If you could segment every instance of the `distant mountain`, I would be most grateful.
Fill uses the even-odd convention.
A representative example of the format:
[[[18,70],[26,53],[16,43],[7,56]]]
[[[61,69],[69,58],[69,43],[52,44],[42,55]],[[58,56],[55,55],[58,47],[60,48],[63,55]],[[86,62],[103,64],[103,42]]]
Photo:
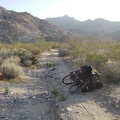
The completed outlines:
[[[76,28],[78,24],[79,26],[80,23],[81,22],[77,20],[72,17],[67,16],[69,15],[64,15],[63,17],[49,18],[46,19],[47,21],[55,25],[65,29],[69,29]]]
[[[64,30],[58,28],[54,25],[52,25],[46,21],[33,16],[30,14],[26,12],[22,12],[20,13],[13,11],[6,10],[5,8],[1,7],[0,8],[0,41],[3,41],[8,43],[15,42],[31,42],[35,40],[40,38],[44,38],[49,41],[51,40],[56,41],[63,41],[68,35],[66,31],[62,31]]]
[[[85,21],[79,21],[72,17],[70,17],[67,15],[66,15],[62,17],[51,18],[47,18],[46,21],[48,21],[48,22],[53,24],[57,26],[65,29],[75,33],[82,36],[82,35],[85,36],[96,36],[100,38],[111,39],[116,40],[120,40],[120,22],[113,22],[103,19],[99,18],[94,20],[94,21],[89,19]]]

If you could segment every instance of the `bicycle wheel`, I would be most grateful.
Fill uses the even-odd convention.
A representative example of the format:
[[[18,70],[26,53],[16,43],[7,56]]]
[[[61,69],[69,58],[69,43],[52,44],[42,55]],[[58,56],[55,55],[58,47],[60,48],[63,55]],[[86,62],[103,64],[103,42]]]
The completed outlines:
[[[76,83],[75,83],[71,85],[69,89],[70,94],[71,93],[74,93],[78,91],[80,88]]]
[[[71,79],[71,75],[70,74],[66,76],[62,79],[62,83],[66,85],[74,83],[75,82]]]

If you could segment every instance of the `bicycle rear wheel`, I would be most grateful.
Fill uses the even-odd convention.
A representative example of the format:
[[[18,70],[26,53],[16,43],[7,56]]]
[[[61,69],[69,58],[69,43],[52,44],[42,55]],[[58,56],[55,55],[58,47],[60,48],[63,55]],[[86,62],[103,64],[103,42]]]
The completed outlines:
[[[74,83],[75,82],[71,79],[71,75],[70,74],[66,76],[62,79],[62,83],[66,85]]]
[[[71,93],[74,93],[78,91],[80,88],[76,83],[75,83],[71,85],[69,89],[70,94]]]

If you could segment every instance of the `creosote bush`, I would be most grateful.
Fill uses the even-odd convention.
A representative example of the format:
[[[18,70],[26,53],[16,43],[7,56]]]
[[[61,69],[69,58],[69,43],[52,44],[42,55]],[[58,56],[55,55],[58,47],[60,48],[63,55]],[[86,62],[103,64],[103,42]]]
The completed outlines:
[[[91,38],[90,39],[85,37],[83,38],[81,38],[80,41],[76,40],[73,39],[73,40],[70,39],[66,41],[66,45],[62,45],[63,48],[62,49],[66,48],[70,50],[69,54],[69,58],[78,65],[78,67],[82,65],[88,64],[90,65],[98,71],[101,75],[102,79],[106,81],[107,82],[116,83],[120,82],[120,67],[119,69],[120,64],[118,65],[120,58],[120,40],[118,41],[102,40]],[[110,64],[108,64],[110,60],[111,61],[113,62]],[[117,64],[117,65],[114,64],[118,63]]]
[[[105,65],[101,68],[101,80],[102,78],[104,82],[105,81],[107,83],[120,83],[120,62],[112,62],[114,63],[110,63]]]

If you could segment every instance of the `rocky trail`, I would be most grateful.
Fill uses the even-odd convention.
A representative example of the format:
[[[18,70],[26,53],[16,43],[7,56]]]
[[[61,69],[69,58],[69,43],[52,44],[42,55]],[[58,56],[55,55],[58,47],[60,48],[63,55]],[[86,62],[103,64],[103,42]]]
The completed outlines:
[[[110,100],[109,102],[108,98],[103,94],[108,92],[105,86],[99,90],[94,91],[87,93],[83,93],[80,91],[79,93],[71,94],[68,92],[70,86],[68,85],[63,85],[61,82],[62,78],[70,72],[76,69],[76,67],[71,65],[66,61],[62,58],[58,56],[58,51],[54,50],[51,50],[46,52],[42,54],[41,55],[39,59],[40,63],[41,64],[40,69],[36,70],[28,68],[25,68],[25,72],[29,79],[27,82],[15,83],[10,83],[2,81],[0,83],[0,120],[120,120],[120,109],[115,107]]]

